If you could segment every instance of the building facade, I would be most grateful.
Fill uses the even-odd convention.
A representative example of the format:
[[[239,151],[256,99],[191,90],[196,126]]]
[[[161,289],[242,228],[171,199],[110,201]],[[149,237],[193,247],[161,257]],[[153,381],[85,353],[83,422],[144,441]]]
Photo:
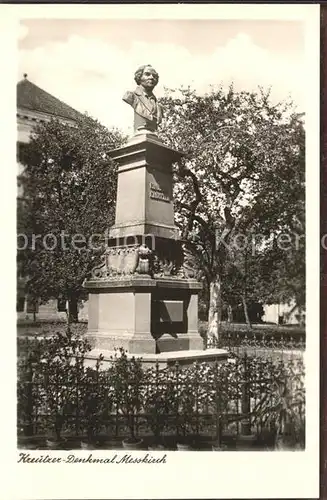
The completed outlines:
[[[275,304],[267,305],[263,305],[264,313],[262,320],[267,323],[272,323],[286,325],[301,325],[305,324],[305,310],[300,310],[294,301],[292,301],[288,304],[284,303],[280,304]]]

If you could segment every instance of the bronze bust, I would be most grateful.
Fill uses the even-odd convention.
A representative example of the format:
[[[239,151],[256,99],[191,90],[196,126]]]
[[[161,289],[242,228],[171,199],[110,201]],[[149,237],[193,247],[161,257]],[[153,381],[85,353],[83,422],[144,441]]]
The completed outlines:
[[[162,117],[162,109],[153,93],[153,89],[157,85],[159,78],[158,73],[149,65],[143,65],[135,71],[134,79],[137,84],[137,86],[134,92],[127,91],[123,96],[123,100],[133,107],[134,111],[134,132],[145,130],[156,133],[158,125],[161,121]]]

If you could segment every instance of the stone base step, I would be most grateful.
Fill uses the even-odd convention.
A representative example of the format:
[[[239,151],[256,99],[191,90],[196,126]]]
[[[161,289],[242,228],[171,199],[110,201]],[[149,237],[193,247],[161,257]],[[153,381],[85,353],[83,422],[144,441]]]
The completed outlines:
[[[140,358],[145,366],[155,366],[157,362],[160,368],[164,368],[168,366],[172,366],[177,363],[181,365],[190,365],[196,362],[203,362],[212,363],[226,361],[229,353],[223,349],[208,349],[206,350],[188,350],[165,352],[157,354],[131,354],[127,353],[127,358]],[[105,370],[111,362],[115,353],[112,351],[102,351],[96,348],[86,355],[85,362],[88,366],[94,366],[101,353],[104,357],[102,366]]]

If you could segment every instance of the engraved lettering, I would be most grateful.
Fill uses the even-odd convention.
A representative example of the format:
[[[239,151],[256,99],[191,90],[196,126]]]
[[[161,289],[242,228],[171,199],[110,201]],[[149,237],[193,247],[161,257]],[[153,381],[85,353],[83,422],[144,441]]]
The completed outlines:
[[[167,196],[159,186],[151,182],[150,183],[150,198],[153,199],[162,201],[166,202],[170,202],[170,200],[169,196]]]

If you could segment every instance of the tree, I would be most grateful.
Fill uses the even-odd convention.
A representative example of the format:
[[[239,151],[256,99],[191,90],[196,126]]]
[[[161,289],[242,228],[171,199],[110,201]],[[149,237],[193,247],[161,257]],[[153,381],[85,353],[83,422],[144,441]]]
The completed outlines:
[[[237,307],[241,302],[247,324],[251,326],[248,310],[249,304],[262,303],[269,304],[294,303],[300,312],[305,309],[305,246],[303,228],[299,227],[296,231],[284,230],[270,236],[259,245],[255,245],[254,237],[244,249],[240,249],[236,252],[231,249],[228,262],[223,280],[223,286],[222,291],[224,303]],[[260,242],[257,237],[256,243]]]
[[[78,301],[84,296],[82,285],[84,278],[89,275],[101,251],[103,238],[107,229],[113,222],[116,192],[116,166],[108,156],[108,152],[122,144],[125,138],[116,130],[109,130],[98,122],[84,114],[73,127],[54,120],[36,127],[29,143],[22,149],[20,161],[25,166],[24,175],[24,198],[20,203],[19,213],[24,212],[24,217],[20,219],[19,227],[24,226],[24,232],[28,238],[28,244],[21,259],[27,280],[27,293],[43,301],[61,297],[69,302],[69,320],[77,321]]]
[[[226,91],[219,87],[202,96],[189,88],[176,91],[168,91],[162,102],[166,112],[161,134],[172,147],[184,151],[187,155],[175,169],[176,222],[182,230],[182,238],[193,240],[193,249],[199,260],[199,274],[209,291],[208,335],[212,337],[218,337],[218,328],[222,311],[222,288],[227,269],[238,254],[237,261],[242,261],[240,255],[244,249],[244,239],[248,245],[249,234],[262,233],[266,236],[273,232],[288,231],[300,216],[304,221],[304,128],[301,116],[296,113],[291,102],[284,102],[273,105],[270,100],[270,92],[260,88],[257,92],[236,92],[232,86]]]

